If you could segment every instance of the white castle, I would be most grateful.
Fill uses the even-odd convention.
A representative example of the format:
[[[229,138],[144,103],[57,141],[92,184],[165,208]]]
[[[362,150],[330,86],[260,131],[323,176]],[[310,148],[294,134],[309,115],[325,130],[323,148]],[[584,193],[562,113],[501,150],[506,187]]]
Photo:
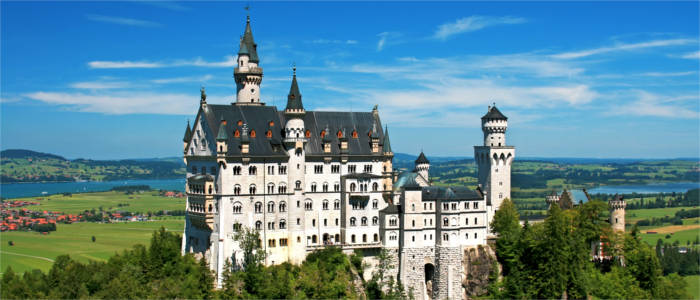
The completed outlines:
[[[243,226],[259,231],[261,249],[267,253],[265,263],[269,265],[285,262],[301,263],[309,252],[328,246],[341,247],[345,252],[362,251],[369,266],[364,275],[370,275],[380,249],[388,249],[395,267],[389,275],[398,279],[419,298],[462,298],[462,257],[465,249],[486,244],[490,220],[504,198],[510,197],[510,169],[514,156],[514,147],[506,146],[505,135],[508,119],[493,105],[482,119],[484,146],[475,146],[474,153],[478,167],[480,188],[432,186],[429,177],[430,162],[422,152],[416,161],[414,171],[399,173],[392,168],[393,154],[387,129],[383,128],[377,107],[369,112],[345,112],[307,111],[304,107],[294,68],[286,109],[282,112],[261,102],[260,89],[263,73],[248,18],[238,54],[238,65],[234,70],[237,92],[236,103],[222,105],[208,104],[202,87],[200,106],[191,129],[188,123],[184,139],[184,159],[187,166],[187,211],[182,246],[182,253],[190,252],[207,260],[220,286],[226,260],[239,265],[243,259],[242,251],[234,237]]]

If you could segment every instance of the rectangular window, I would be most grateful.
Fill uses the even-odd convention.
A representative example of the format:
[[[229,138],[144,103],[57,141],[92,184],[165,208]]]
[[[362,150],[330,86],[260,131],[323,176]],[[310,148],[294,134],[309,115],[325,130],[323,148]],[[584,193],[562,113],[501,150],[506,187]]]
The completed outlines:
[[[478,202],[474,202],[473,204],[473,208],[476,209],[478,209]]]
[[[356,173],[356,166],[354,165],[349,165],[348,168],[348,173]]]
[[[296,221],[297,225],[300,225],[300,218],[297,218]]]
[[[274,175],[274,166],[268,166],[267,169],[267,174],[270,175]]]
[[[314,173],[317,174],[322,174],[323,172],[323,166],[321,165],[318,165],[314,166]]]
[[[287,167],[285,166],[279,166],[278,168],[278,172],[280,175],[284,175],[287,174]]]
[[[286,247],[288,244],[288,240],[285,238],[283,238],[279,240],[279,243],[280,247]]]
[[[331,168],[331,173],[336,174],[340,173],[340,165],[332,165]]]

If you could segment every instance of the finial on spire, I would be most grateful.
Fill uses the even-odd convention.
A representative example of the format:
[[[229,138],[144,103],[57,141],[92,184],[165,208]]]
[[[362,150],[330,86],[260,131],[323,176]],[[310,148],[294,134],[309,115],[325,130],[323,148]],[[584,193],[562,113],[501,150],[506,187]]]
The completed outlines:
[[[207,95],[206,94],[205,87],[202,85],[200,89],[200,93],[201,101],[202,103],[206,103],[206,99]]]
[[[296,64],[294,61],[293,66],[293,76],[296,77]]]
[[[250,20],[250,5],[249,3],[243,8],[246,10],[247,16],[247,21],[249,24]]]

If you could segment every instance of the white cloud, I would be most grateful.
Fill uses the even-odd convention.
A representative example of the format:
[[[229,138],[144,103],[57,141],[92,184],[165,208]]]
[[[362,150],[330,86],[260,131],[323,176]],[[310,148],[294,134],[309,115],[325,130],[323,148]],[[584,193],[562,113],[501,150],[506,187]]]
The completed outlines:
[[[624,92],[630,95],[635,99],[625,104],[612,107],[607,113],[610,115],[624,115],[645,116],[675,118],[700,118],[700,111],[689,109],[683,102],[690,100],[691,103],[697,103],[698,99],[698,95],[692,95],[670,96],[653,93],[641,90],[634,90]],[[619,97],[627,97],[627,95],[616,95]]]
[[[117,82],[95,81],[90,81],[86,82],[79,82],[73,83],[69,86],[76,89],[89,89],[93,90],[100,89],[119,89],[128,87],[131,85],[127,82]]]
[[[77,93],[43,92],[40,91],[23,95],[24,97],[46,103],[52,105],[63,106],[69,109],[82,112],[87,112],[111,114],[166,114],[187,115],[195,112],[199,103],[199,93],[187,94],[176,94],[162,93],[140,92],[91,93]]]
[[[206,75],[197,77],[192,76],[188,77],[163,78],[161,79],[152,79],[151,82],[159,84],[183,83],[194,82],[205,82],[210,80],[214,77],[213,76],[209,74]]]
[[[662,47],[686,45],[698,42],[692,39],[668,39],[666,40],[655,40],[636,43],[622,44],[579,51],[566,52],[552,55],[552,57],[560,59],[575,59],[600,54],[612,52],[636,50],[641,49],[657,47]]]
[[[700,59],[700,51],[696,51],[696,52],[687,53],[681,56],[681,58],[688,59]]]
[[[697,72],[695,71],[688,71],[684,72],[648,72],[642,73],[639,75],[650,77],[674,77],[687,76],[697,74]]]
[[[318,39],[311,41],[311,43],[316,44],[356,44],[359,42],[356,40],[335,40],[321,39]]]
[[[484,16],[473,15],[475,16],[466,17],[459,19],[451,23],[446,23],[439,26],[433,36],[433,38],[444,40],[454,35],[463,33],[476,31],[488,27],[497,25],[518,24],[527,22],[527,20],[523,18],[507,16],[500,17]]]
[[[387,32],[383,32],[377,35],[377,36],[381,37],[380,38],[377,44],[377,51],[382,51],[386,42],[387,36],[390,34]]]
[[[162,24],[155,22],[144,20],[135,19],[129,18],[118,17],[108,16],[93,14],[87,14],[86,18],[93,21],[123,25],[131,26],[148,27],[158,27],[162,26]]]
[[[132,61],[94,61],[88,62],[88,66],[93,69],[114,69],[137,68],[154,68],[177,67],[211,67],[215,68],[220,67],[232,67],[236,65],[236,59],[232,56],[227,56],[221,61],[213,61],[215,62],[206,61],[200,57],[189,60],[179,60],[167,62]]]
[[[402,42],[396,39],[402,36],[400,33],[396,32],[383,32],[376,35],[380,38],[378,39],[376,50],[379,52],[383,50],[387,45],[395,45],[400,43]]]

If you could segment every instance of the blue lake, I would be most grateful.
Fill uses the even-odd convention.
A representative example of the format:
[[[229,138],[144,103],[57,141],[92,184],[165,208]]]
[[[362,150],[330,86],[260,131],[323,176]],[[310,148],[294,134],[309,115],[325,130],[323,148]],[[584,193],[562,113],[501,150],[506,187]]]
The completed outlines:
[[[116,186],[135,185],[147,185],[154,189],[158,189],[180,191],[184,192],[185,178],[179,178],[177,179],[143,180],[130,180],[110,181],[94,182],[90,181],[86,182],[68,182],[46,183],[14,183],[0,184],[0,195],[4,198],[12,198],[40,196],[44,194],[54,194],[70,192],[71,193],[90,192],[107,191]]]
[[[607,194],[627,194],[636,193],[640,194],[659,193],[685,192],[691,189],[700,188],[700,183],[696,182],[682,182],[678,183],[658,183],[634,185],[601,186],[591,189],[586,190],[590,194],[602,193]]]

